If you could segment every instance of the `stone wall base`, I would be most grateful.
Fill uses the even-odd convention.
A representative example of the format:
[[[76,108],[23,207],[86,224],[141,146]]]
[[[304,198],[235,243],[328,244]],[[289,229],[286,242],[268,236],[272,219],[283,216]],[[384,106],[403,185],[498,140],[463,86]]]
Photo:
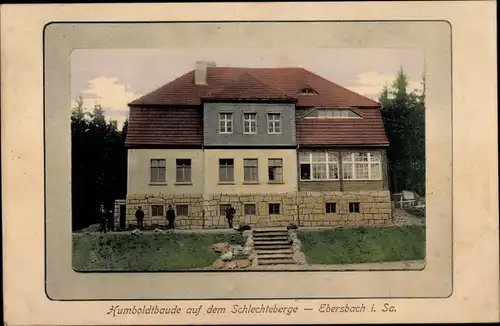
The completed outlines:
[[[176,210],[182,205],[180,211],[187,211],[187,217],[177,214],[175,224],[178,229],[228,228],[228,224],[223,212],[226,204],[231,204],[237,211],[232,225],[249,225],[253,227],[270,227],[287,226],[292,223],[302,227],[345,227],[368,226],[382,226],[390,223],[392,219],[392,213],[389,191],[355,191],[351,192],[306,192],[263,194],[226,194],[194,195],[129,195],[126,200],[116,201],[115,220],[119,221],[119,205],[125,203],[126,207],[126,223],[128,227],[136,226],[135,211],[140,205],[145,213],[144,226],[149,227],[166,226],[165,213],[169,204]],[[163,214],[155,216],[160,210]],[[154,208],[153,205],[161,205]]]

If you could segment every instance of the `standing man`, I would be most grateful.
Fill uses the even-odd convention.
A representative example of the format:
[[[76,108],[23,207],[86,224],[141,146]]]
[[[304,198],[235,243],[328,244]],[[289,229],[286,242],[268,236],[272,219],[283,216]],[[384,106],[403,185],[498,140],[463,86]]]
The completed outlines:
[[[233,229],[233,222],[234,216],[236,212],[234,208],[233,208],[231,204],[229,204],[225,211],[226,217],[228,221],[229,228]]]
[[[106,233],[107,231],[107,227],[106,223],[107,219],[107,212],[103,205],[101,203],[99,210],[99,215],[100,231]]]
[[[135,215],[137,222],[137,227],[141,230],[143,230],[143,226],[144,212],[142,210],[142,206],[139,206],[135,213]]]
[[[169,205],[166,214],[166,218],[168,222],[168,229],[175,229],[175,223],[174,225],[175,217],[175,211],[173,210],[171,205]]]

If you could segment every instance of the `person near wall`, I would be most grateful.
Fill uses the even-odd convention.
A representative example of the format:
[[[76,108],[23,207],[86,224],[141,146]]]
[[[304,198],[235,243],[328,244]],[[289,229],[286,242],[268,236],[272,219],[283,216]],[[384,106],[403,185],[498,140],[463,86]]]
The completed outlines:
[[[135,215],[137,223],[137,227],[141,230],[143,230],[144,226],[143,225],[144,215],[144,211],[142,210],[142,206],[139,206],[135,213]]]
[[[175,222],[174,224],[175,218],[175,211],[173,210],[171,205],[169,205],[166,214],[166,218],[168,222],[168,224],[167,228],[170,229],[175,229]]]
[[[107,219],[107,226],[108,230],[113,231],[114,231],[114,216],[113,211],[111,208],[108,212]]]
[[[99,210],[99,215],[100,231],[106,233],[107,231],[107,227],[106,223],[107,217],[107,212],[103,205],[101,203]]]
[[[234,216],[236,212],[234,208],[233,208],[231,204],[229,204],[225,211],[226,217],[228,221],[229,228],[233,228],[233,222]]]

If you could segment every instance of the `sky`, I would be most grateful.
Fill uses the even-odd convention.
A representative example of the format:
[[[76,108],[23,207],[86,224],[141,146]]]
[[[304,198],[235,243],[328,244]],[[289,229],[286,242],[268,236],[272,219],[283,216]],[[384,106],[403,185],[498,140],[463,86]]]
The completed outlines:
[[[376,49],[362,49],[330,48],[323,49],[200,49],[196,51],[161,49],[82,49],[74,50],[71,55],[71,109],[75,106],[75,101],[80,95],[84,100],[84,107],[91,108],[97,104],[103,106],[107,120],[117,120],[120,129],[128,115],[128,103],[144,95],[194,69],[196,61],[204,60],[216,62],[217,66],[238,67],[302,67],[327,79],[362,95],[376,100],[385,83],[391,84],[401,66],[410,79],[409,90],[421,89],[421,79],[424,72],[424,53],[417,49],[384,48]]]

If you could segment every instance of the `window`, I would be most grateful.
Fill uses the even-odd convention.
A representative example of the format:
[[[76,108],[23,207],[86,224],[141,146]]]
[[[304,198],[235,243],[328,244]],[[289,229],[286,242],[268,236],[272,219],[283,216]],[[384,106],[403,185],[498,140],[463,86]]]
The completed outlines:
[[[300,180],[339,180],[339,163],[337,155],[335,153],[325,152],[310,152],[308,153],[303,153],[299,154],[300,174]]]
[[[219,207],[219,215],[221,216],[225,216],[225,212],[226,210],[229,206],[229,204],[220,204]]]
[[[344,155],[342,161],[343,174],[343,178],[347,180],[381,180],[382,176],[381,167],[381,158],[380,154],[376,153],[370,153],[365,152],[361,153],[349,153]]]
[[[282,182],[283,180],[283,166],[282,159],[269,159],[268,162],[268,171],[269,181]]]
[[[222,113],[220,114],[219,115],[219,133],[232,133],[233,119],[232,114],[230,113]]]
[[[177,159],[176,162],[176,182],[191,182],[191,159]]]
[[[176,205],[176,215],[179,216],[188,216],[188,205]]]
[[[269,206],[269,214],[271,215],[275,215],[280,214],[280,204],[278,203],[270,203]]]
[[[244,127],[244,134],[255,134],[257,131],[257,115],[254,113],[244,113],[244,119],[243,117]]]
[[[311,95],[319,94],[314,90],[314,89],[310,87],[305,87],[307,88],[303,88],[300,92],[300,94]]]
[[[352,213],[359,213],[360,211],[360,203],[354,202],[356,203],[349,203],[349,212]]]
[[[257,181],[258,181],[258,159],[244,159],[244,181],[248,182]]]
[[[268,114],[268,133],[271,134],[276,134],[281,133],[281,115],[278,113],[271,113],[273,114]]]
[[[328,109],[318,108],[310,112],[307,116],[309,118],[332,118],[353,117],[360,117],[358,114],[353,111],[349,109]]]
[[[244,204],[244,214],[247,215],[256,215],[256,205],[254,204]]]
[[[150,181],[153,182],[165,182],[166,180],[166,160],[164,159],[151,159],[150,176]]]
[[[219,181],[224,182],[234,181],[234,160],[232,159],[219,159]]]
[[[337,212],[336,207],[336,203],[326,203],[325,206],[325,210],[327,214],[330,213],[335,213]]]
[[[152,205],[151,208],[152,211],[151,214],[153,217],[159,217],[159,216],[163,217],[163,209],[164,209],[163,205]]]

